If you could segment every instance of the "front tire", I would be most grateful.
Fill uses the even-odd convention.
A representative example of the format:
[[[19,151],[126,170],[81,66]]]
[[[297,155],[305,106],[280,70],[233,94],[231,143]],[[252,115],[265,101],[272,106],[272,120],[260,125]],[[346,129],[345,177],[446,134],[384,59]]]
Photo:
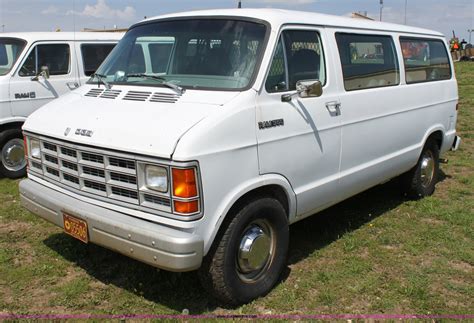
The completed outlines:
[[[437,142],[430,138],[426,143],[419,158],[417,165],[401,177],[402,183],[402,191],[410,198],[417,199],[432,195],[434,191],[438,179],[439,169],[439,148]]]
[[[0,175],[13,179],[23,177],[26,175],[26,166],[25,151],[22,132],[21,129],[14,128],[6,130],[0,134]]]
[[[244,205],[235,213],[228,216],[232,217],[225,223],[215,243],[206,257],[199,272],[202,285],[216,298],[226,304],[236,305],[247,303],[268,293],[277,282],[286,263],[289,237],[289,226],[286,212],[280,202],[273,198],[266,197],[251,200]]]

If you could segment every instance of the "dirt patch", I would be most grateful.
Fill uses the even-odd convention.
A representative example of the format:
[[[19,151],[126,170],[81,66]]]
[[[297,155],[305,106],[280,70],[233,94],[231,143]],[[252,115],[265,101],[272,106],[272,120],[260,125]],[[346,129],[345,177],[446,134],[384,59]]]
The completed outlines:
[[[12,233],[23,232],[28,231],[26,230],[31,229],[31,225],[25,222],[13,221],[5,223],[0,223],[0,235],[7,235]]]
[[[461,271],[467,273],[473,273],[473,271],[474,267],[470,264],[466,262],[460,261],[450,261],[449,264],[453,269]]]

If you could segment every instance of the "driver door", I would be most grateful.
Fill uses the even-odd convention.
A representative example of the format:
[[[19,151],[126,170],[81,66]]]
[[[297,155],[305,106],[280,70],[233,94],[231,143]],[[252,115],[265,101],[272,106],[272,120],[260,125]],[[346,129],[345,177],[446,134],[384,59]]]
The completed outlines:
[[[258,97],[257,110],[257,133],[260,174],[277,173],[286,177],[292,186],[297,196],[297,213],[299,218],[310,215],[328,205],[335,203],[338,198],[339,169],[341,150],[341,117],[335,72],[331,62],[325,52],[329,45],[325,40],[324,28],[288,27],[281,33],[268,74],[265,86]],[[290,102],[281,98],[284,94],[296,94],[296,82],[303,80],[319,80],[323,86],[322,96],[302,98],[298,95],[294,95]]]
[[[71,48],[73,44],[68,42],[40,42],[31,47],[29,52],[17,71],[11,79],[10,84],[10,99],[12,103],[12,114],[15,116],[21,116],[26,117],[41,106],[58,97],[70,91],[68,83],[78,82],[76,64],[72,64],[73,60]],[[47,66],[49,71],[49,79],[39,76],[35,79],[43,66]]]

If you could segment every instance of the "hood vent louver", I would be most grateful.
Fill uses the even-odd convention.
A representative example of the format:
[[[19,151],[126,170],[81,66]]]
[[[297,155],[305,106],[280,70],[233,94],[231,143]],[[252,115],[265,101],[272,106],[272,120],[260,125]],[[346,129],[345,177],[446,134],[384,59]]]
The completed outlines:
[[[145,101],[149,98],[152,93],[153,92],[135,91],[129,91],[123,98],[123,100],[140,101]]]
[[[105,90],[100,96],[100,98],[113,99],[115,99],[120,95],[121,91],[122,90],[114,90],[110,89],[112,90]]]
[[[152,96],[149,101],[152,102],[171,103],[176,103],[181,96],[181,95],[176,94],[172,93],[174,94],[161,93],[155,92]]]
[[[123,96],[122,100],[136,101],[145,102],[145,101],[157,103],[176,103],[180,99],[181,95],[176,93],[162,93],[158,92],[136,91],[129,91]],[[107,89],[95,88],[88,91],[84,96],[89,97],[111,99],[116,99],[121,94],[122,90]]]
[[[103,89],[95,88],[93,89],[92,89],[88,92],[85,94],[85,96],[90,97],[97,97],[104,91]]]

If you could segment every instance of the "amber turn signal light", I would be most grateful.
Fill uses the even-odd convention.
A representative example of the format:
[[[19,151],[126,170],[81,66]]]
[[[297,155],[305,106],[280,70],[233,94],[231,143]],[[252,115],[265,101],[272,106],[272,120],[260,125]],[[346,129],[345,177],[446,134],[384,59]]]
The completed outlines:
[[[197,200],[193,200],[195,201],[185,201],[187,202],[179,201],[174,201],[174,211],[178,213],[187,214],[195,213],[199,211],[199,204]]]
[[[175,197],[186,198],[190,198],[197,197],[197,186],[196,182],[195,169],[191,168],[184,169],[172,168],[173,186],[173,194]]]

